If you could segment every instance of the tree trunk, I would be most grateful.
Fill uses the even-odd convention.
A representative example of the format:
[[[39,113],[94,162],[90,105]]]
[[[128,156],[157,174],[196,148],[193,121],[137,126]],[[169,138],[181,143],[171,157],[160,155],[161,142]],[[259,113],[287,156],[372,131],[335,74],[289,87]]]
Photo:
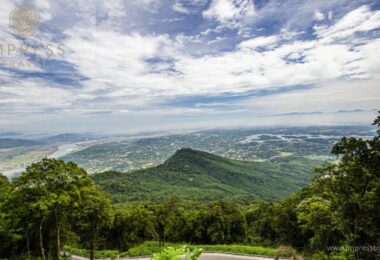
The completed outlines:
[[[43,217],[40,222],[39,229],[39,243],[41,256],[42,260],[45,260],[46,259],[45,255],[45,251],[43,243],[43,234],[42,232],[44,219]]]
[[[60,259],[61,247],[60,234],[61,222],[59,218],[58,210],[56,208],[55,210],[56,234],[56,241],[55,256],[55,260],[59,260]]]
[[[53,246],[53,244],[51,239],[50,238],[48,246],[48,251],[47,258],[48,260],[53,258],[52,257],[51,258],[52,254],[53,249],[54,251]]]
[[[355,208],[354,213],[354,233],[353,231],[354,237],[354,243],[353,243],[355,247],[359,245],[357,244],[358,240],[357,238],[358,228],[358,212],[357,208]],[[359,253],[356,249],[354,252],[354,258],[355,260],[359,260],[360,259],[359,257]]]
[[[123,246],[121,245],[123,245],[122,241],[121,234],[118,234],[119,249],[121,251],[123,251]]]
[[[27,249],[27,250],[28,259],[32,259],[30,257],[30,252],[29,237],[29,228],[27,228],[26,235]]]
[[[90,247],[90,260],[94,260],[94,239],[92,239]]]
[[[92,229],[91,233],[92,233],[91,239],[90,250],[90,260],[94,260],[95,243],[96,235],[96,229],[95,224],[92,224],[92,228],[90,229]]]

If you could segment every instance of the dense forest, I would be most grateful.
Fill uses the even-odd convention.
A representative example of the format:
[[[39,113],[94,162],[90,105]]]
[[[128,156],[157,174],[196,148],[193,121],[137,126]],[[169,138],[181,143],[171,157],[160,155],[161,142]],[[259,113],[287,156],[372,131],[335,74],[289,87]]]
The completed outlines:
[[[282,200],[267,202],[260,200],[244,201],[240,203],[221,200],[201,203],[174,197],[167,198],[161,202],[152,203],[114,203],[109,195],[83,170],[73,163],[52,159],[45,159],[28,167],[21,176],[11,181],[4,176],[0,176],[0,258],[9,258],[16,256],[32,259],[59,259],[64,245],[89,249],[93,259],[95,250],[114,249],[123,252],[136,245],[153,240],[157,241],[163,246],[168,242],[176,242],[194,244],[230,244],[259,245],[275,247],[286,245],[313,259],[380,259],[380,223],[378,217],[380,213],[380,112],[374,123],[378,128],[377,135],[372,139],[349,137],[341,139],[331,150],[338,160],[315,169],[316,173],[310,185]]]
[[[205,202],[206,201],[225,200],[250,203],[254,200],[264,200],[268,201],[282,199],[308,185],[311,179],[312,171],[306,159],[299,158],[282,163],[247,161],[234,160],[205,152],[186,148],[178,150],[167,160],[162,164],[155,167],[125,173],[113,171],[105,172],[91,176],[98,185],[111,194],[113,201],[121,203],[128,202],[159,202],[173,196],[186,200]]]

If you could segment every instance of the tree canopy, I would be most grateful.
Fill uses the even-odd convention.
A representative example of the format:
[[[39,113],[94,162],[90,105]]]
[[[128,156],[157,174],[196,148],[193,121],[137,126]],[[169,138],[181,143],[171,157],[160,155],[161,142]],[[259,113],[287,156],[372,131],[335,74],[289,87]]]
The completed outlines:
[[[174,197],[170,197],[157,203],[112,203],[109,194],[103,191],[85,171],[73,163],[54,159],[45,159],[29,166],[21,176],[11,181],[0,174],[0,257],[20,256],[31,259],[38,256],[44,259],[59,259],[63,245],[88,249],[93,260],[95,249],[114,249],[123,252],[144,241],[157,240],[163,245],[167,242],[184,242],[196,244],[222,244],[289,245],[307,255],[319,252],[320,259],[379,259],[380,217],[380,111],[373,124],[378,128],[374,138],[344,137],[332,147],[332,154],[336,156],[336,160],[316,169],[317,174],[310,185],[282,200],[274,201],[225,201],[204,202],[185,200]]]

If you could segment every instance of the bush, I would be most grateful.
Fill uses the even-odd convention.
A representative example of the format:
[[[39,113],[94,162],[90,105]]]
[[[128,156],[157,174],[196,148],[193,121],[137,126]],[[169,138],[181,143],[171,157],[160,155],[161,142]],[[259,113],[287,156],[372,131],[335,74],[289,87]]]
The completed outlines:
[[[311,258],[313,260],[341,260],[354,259],[353,256],[346,252],[333,253],[329,255],[326,254],[322,252],[318,252],[318,253],[312,255]]]
[[[252,255],[258,255],[275,256],[277,251],[275,248],[263,247],[259,246],[237,245],[188,245],[187,247],[190,249],[194,249],[198,247],[210,252],[219,252],[232,253]],[[126,254],[124,253],[120,256],[147,256],[161,251],[163,248],[159,246],[158,242],[149,241],[137,246],[130,249]],[[181,246],[181,244],[165,243],[166,246],[177,248]]]
[[[95,257],[98,258],[115,258],[120,255],[118,251],[114,250],[105,250],[101,251],[95,251]],[[89,257],[90,255],[90,251],[85,249],[81,249],[75,248],[69,246],[65,246],[64,249],[66,251],[73,254],[81,256]]]
[[[188,246],[184,246],[181,248],[167,247],[160,252],[153,255],[153,260],[181,260],[180,256],[183,255],[185,256],[185,260],[198,260],[200,255],[203,251],[203,249],[197,248],[190,249]]]
[[[257,246],[241,245],[186,245],[184,251],[186,254],[186,249],[190,252],[198,252],[199,248],[202,248],[202,251],[215,252],[229,253],[240,254],[252,255],[275,256],[278,249],[274,248]],[[173,243],[165,243],[165,247],[160,247],[158,242],[149,241],[129,249],[128,252],[118,253],[120,252],[112,250],[98,251],[95,252],[95,257],[99,258],[114,257],[120,256],[121,257],[150,256],[160,252],[165,248],[170,247],[176,249],[183,247],[183,244]],[[73,248],[65,245],[64,250],[71,253],[82,256],[89,256],[89,250]],[[284,254],[284,256],[290,256],[290,254]]]

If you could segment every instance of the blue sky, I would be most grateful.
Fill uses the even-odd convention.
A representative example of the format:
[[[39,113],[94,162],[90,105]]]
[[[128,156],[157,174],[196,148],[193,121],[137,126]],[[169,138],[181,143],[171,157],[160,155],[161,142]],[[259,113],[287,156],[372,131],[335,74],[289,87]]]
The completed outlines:
[[[17,52],[1,56],[0,71],[0,130],[63,132],[89,131],[94,132],[124,133],[133,131],[223,127],[328,124],[370,123],[380,102],[380,1],[340,0],[336,1],[308,0],[117,0],[112,1],[90,0],[29,0],[3,0],[0,15],[0,42],[3,46],[27,44],[52,45],[56,53],[60,44],[64,47],[65,55],[39,56],[43,66],[36,64],[26,67],[8,67],[4,60],[23,60],[35,57],[31,54],[26,57]],[[41,14],[41,24],[35,36],[19,37],[9,27],[9,15],[14,8],[21,5],[33,6]]]

